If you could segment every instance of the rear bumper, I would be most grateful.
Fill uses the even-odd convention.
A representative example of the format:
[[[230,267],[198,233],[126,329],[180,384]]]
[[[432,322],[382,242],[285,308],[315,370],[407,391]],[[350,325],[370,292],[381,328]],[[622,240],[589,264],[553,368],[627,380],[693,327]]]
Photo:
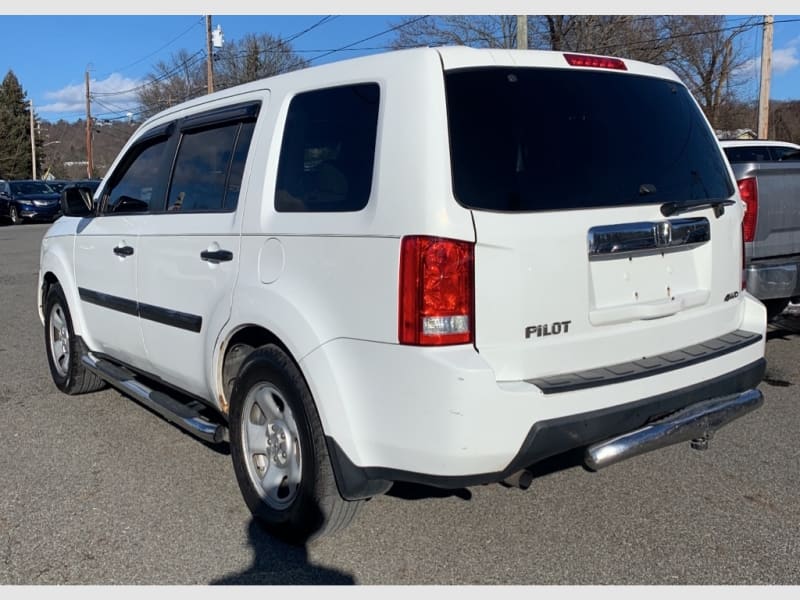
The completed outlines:
[[[763,403],[763,394],[758,389],[750,389],[740,393],[716,398],[695,404],[638,429],[590,446],[585,452],[585,465],[594,471],[638,455],[671,445],[691,440],[693,448],[706,449],[708,441],[718,429],[738,418],[760,407]]]
[[[343,496],[350,499],[363,498],[385,490],[390,482],[401,481],[452,489],[502,481],[519,471],[547,458],[634,431],[648,424],[689,407],[696,412],[706,408],[709,402],[734,402],[734,397],[747,406],[747,410],[741,411],[736,416],[760,406],[761,394],[755,389],[764,376],[766,361],[762,358],[746,366],[711,380],[623,405],[536,422],[530,429],[519,451],[505,468],[499,471],[471,475],[443,476],[382,467],[362,467],[355,465],[334,439],[328,437],[328,444],[338,485]],[[674,438],[671,442],[658,444],[646,449],[636,445],[637,451],[621,455],[619,460],[683,440]],[[712,422],[711,431],[717,429],[731,420],[716,420]],[[595,464],[596,469],[616,461],[606,459]]]
[[[800,278],[798,274],[800,270],[800,256],[794,256],[755,262],[751,262],[746,266],[745,273],[747,291],[760,300],[793,298],[800,295]]]

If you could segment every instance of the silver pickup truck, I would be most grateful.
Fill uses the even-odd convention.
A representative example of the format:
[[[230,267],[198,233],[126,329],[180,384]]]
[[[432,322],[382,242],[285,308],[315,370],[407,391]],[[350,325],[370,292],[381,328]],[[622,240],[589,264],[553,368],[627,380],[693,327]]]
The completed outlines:
[[[745,248],[745,274],[747,290],[767,306],[768,319],[772,319],[783,311],[791,300],[800,300],[800,146],[786,142],[759,140],[733,140],[720,142],[733,170],[743,200],[748,207],[743,224]]]

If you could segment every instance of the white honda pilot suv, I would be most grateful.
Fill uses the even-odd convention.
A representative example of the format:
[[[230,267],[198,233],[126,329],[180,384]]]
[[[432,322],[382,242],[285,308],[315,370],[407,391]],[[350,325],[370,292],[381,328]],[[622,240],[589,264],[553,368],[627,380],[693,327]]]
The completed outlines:
[[[440,48],[400,51],[324,65],[245,84],[171,107],[146,121],[126,144],[92,199],[85,189],[62,195],[63,213],[42,241],[38,300],[52,380],[66,394],[84,393],[109,383],[205,441],[229,442],[233,467],[245,501],[257,520],[276,536],[300,543],[349,524],[361,502],[400,481],[450,488],[504,481],[525,482],[531,464],[581,447],[591,470],[682,440],[702,449],[715,430],[764,402],[757,387],[764,373],[765,309],[742,288],[742,203],[713,131],[687,89],[669,69],[629,60],[555,52]]]

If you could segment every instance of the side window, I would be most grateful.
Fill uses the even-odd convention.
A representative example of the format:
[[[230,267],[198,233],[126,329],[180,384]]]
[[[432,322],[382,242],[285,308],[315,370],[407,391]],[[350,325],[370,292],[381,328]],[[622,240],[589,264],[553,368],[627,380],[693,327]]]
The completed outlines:
[[[289,107],[279,160],[274,208],[280,212],[341,212],[362,210],[366,205],[371,191],[376,141],[379,103],[379,87],[374,82],[312,91],[299,94],[292,99]]]
[[[244,169],[255,125],[254,121],[241,124],[225,190],[225,196],[223,204],[223,209],[228,210],[235,210],[238,201]]]
[[[145,143],[132,149],[121,176],[114,177],[107,195],[104,212],[113,213],[147,212],[153,210],[162,210],[164,199],[164,184],[170,164],[168,156],[169,138],[163,137],[149,143]]]
[[[210,212],[235,209],[238,199],[240,185],[254,123],[246,123],[235,122],[214,127],[183,133],[178,151],[170,189],[167,212]]]

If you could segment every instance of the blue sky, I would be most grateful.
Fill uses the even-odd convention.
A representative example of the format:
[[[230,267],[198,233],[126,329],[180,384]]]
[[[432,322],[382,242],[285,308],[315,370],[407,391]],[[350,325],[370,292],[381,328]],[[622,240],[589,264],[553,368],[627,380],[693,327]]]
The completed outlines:
[[[98,15],[0,14],[3,49],[0,53],[0,77],[13,70],[40,118],[53,121],[62,118],[71,121],[84,116],[84,72],[89,67],[93,92],[104,93],[124,91],[139,85],[158,60],[168,60],[171,54],[181,49],[194,52],[205,48],[205,28],[203,14],[141,15]],[[302,56],[316,64],[380,51],[390,43],[394,33],[385,33],[345,50],[321,57],[326,51],[339,48],[387,30],[398,22],[399,17],[392,13],[367,15],[351,14],[358,5],[328,3],[327,8],[338,7],[339,14],[295,40],[292,45]],[[800,99],[800,16],[775,13],[773,72],[771,99]],[[239,16],[212,12],[213,8],[198,4],[193,10],[210,9],[215,24],[222,27],[226,41],[237,39],[248,33],[266,33],[288,37],[318,23],[325,14],[284,14]],[[744,93],[755,99],[758,93],[758,67],[761,47],[760,27],[742,38],[742,53],[754,63]],[[92,105],[92,114],[97,117],[121,118],[127,110],[136,111],[136,100],[130,93],[103,97],[102,104]],[[299,0],[297,13],[319,7],[306,0]],[[417,2],[402,4],[416,10],[410,14],[424,14]],[[723,14],[712,6],[705,12]],[[380,4],[381,8],[399,8],[390,4]],[[743,17],[730,16],[734,23]]]

